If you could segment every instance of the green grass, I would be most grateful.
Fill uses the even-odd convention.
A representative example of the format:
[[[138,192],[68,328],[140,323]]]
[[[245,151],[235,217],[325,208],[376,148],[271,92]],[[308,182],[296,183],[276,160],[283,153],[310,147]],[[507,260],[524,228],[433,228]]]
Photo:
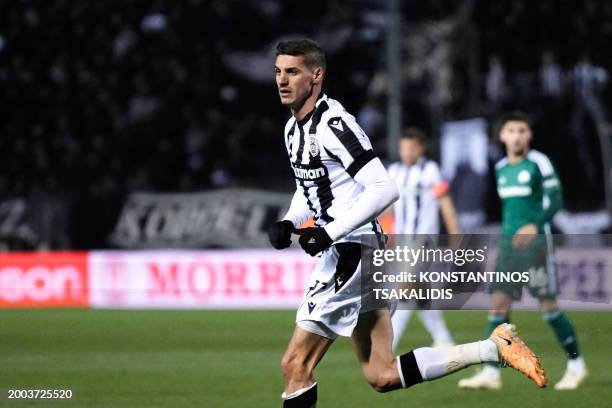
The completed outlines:
[[[225,408],[279,407],[282,382],[279,362],[293,327],[294,311],[168,311],[12,310],[0,312],[0,406],[29,407],[191,407]],[[582,389],[570,392],[557,392],[550,388],[541,390],[522,376],[508,369],[503,372],[504,386],[501,391],[467,391],[456,389],[457,379],[472,373],[472,369],[429,383],[383,395],[375,393],[365,382],[346,339],[338,339],[317,369],[320,407],[482,407],[491,405],[513,407],[610,407],[612,397],[610,373],[612,362],[612,312],[574,312],[569,315],[578,329],[580,341],[591,375]],[[564,356],[551,331],[536,312],[521,312],[513,316],[526,340],[540,354],[553,384],[564,370]],[[446,317],[456,340],[460,342],[471,341],[484,335],[486,312],[447,312]],[[33,402],[8,400],[5,393],[8,388],[29,389],[36,388],[73,389],[75,398],[67,401],[38,400]],[[417,319],[413,319],[400,349],[405,350],[431,343]]]

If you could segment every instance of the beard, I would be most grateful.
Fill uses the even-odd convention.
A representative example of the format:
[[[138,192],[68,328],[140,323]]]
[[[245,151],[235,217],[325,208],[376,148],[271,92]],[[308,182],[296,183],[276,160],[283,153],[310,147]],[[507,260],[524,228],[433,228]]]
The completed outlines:
[[[314,89],[314,84],[310,81],[308,91],[298,97],[298,96],[291,102],[285,105],[294,111],[299,111],[306,101],[307,100],[312,96]]]
[[[518,156],[522,156],[526,153],[528,148],[525,144],[513,144],[515,145],[510,145],[508,150],[514,155]]]

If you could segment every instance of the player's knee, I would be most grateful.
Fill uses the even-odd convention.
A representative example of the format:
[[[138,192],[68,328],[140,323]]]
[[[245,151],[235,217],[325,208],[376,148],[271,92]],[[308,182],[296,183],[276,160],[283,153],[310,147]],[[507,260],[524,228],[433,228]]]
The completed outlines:
[[[552,299],[541,299],[539,303],[539,305],[541,312],[546,313],[557,310],[559,308],[557,303],[556,300]]]
[[[380,393],[385,393],[393,390],[396,388],[394,384],[394,377],[386,372],[381,372],[366,376],[367,377],[368,382],[374,390]]]
[[[489,311],[489,314],[494,315],[506,316],[510,314],[511,309],[509,304],[503,303],[494,303],[491,307]]]

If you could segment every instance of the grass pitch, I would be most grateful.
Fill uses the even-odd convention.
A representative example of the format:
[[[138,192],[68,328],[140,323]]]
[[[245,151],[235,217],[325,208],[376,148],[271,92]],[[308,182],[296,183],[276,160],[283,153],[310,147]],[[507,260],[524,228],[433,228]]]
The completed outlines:
[[[0,406],[32,407],[164,407],[249,408],[281,406],[282,379],[279,362],[293,327],[294,311],[108,311],[74,310],[0,310]],[[372,391],[363,378],[348,342],[341,338],[334,344],[317,369],[319,385],[319,407],[480,407],[491,406],[514,407],[608,407],[612,398],[612,312],[570,312],[570,316],[577,328],[580,342],[591,376],[580,390],[560,392],[549,388],[541,390],[524,377],[510,369],[505,369],[503,375],[504,385],[501,391],[461,391],[455,386],[459,379],[474,372],[471,368],[437,381],[382,395]],[[552,385],[561,377],[565,365],[564,354],[538,312],[516,312],[512,318],[528,343],[541,356]],[[446,312],[446,318],[456,341],[465,343],[484,336],[486,312]],[[7,389],[68,389],[74,392],[73,400],[7,400]],[[431,343],[418,319],[414,317],[399,349],[407,350]]]

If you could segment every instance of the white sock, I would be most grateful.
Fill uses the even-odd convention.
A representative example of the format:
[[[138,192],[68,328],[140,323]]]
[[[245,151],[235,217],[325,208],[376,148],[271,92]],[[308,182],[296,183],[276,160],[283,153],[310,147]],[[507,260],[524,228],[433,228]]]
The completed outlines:
[[[493,341],[487,340],[448,347],[442,347],[432,348],[428,347],[416,349],[413,352],[422,377],[424,381],[436,379],[447,375],[472,365],[487,362],[498,362],[498,356],[497,347]]]
[[[401,337],[407,326],[410,320],[413,310],[396,310],[391,319],[392,326],[393,330],[393,335],[392,350],[395,350],[400,341]]]
[[[573,359],[569,359],[567,362],[567,370],[569,370],[575,372],[580,372],[585,370],[586,369],[586,365],[584,360],[582,356]]]
[[[439,310],[419,310],[419,315],[424,326],[428,332],[431,336],[434,342],[440,342],[451,343],[453,342],[452,337],[446,325],[442,312]]]
[[[281,395],[282,400],[287,400],[292,399],[298,397],[303,394],[317,385],[317,383],[315,382],[309,386],[299,389],[296,391],[288,395],[284,391]]]
[[[495,343],[489,339],[478,342],[479,346],[479,352],[480,358],[482,363],[495,362],[499,362],[499,352]]]

